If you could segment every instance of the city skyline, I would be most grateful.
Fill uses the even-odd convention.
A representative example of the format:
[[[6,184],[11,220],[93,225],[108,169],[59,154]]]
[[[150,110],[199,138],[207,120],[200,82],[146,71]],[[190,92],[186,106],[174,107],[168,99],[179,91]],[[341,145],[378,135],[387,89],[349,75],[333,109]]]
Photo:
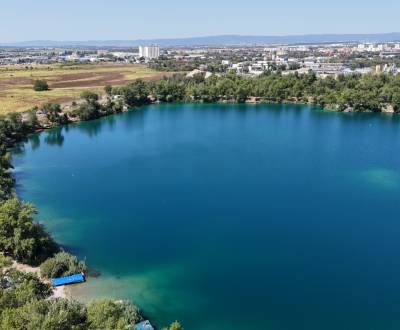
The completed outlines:
[[[217,3],[206,0],[199,5],[177,0],[172,0],[167,3],[157,0],[150,3],[133,3],[127,0],[117,0],[111,3],[101,0],[58,2],[43,0],[39,3],[26,0],[22,0],[17,3],[12,2],[4,3],[0,15],[0,31],[8,31],[0,36],[0,42],[7,43],[34,40],[110,40],[176,38],[223,35],[266,35],[271,36],[321,34],[362,34],[400,32],[397,22],[400,3],[390,0],[381,0],[378,8],[375,0],[347,2],[349,1],[338,0],[334,7],[326,8],[315,0],[306,0],[300,3],[290,0],[283,3],[273,3],[256,0],[247,1],[245,8],[237,6],[226,0],[222,0]]]

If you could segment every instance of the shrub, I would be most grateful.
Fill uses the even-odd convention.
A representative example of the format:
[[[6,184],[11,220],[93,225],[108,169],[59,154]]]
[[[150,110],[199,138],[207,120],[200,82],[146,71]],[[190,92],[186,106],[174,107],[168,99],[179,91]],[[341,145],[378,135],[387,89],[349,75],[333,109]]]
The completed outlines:
[[[32,273],[26,273],[13,269],[11,269],[0,275],[0,311],[7,308],[16,308],[32,301],[45,299],[51,295],[52,291],[50,285],[41,282],[37,275]]]
[[[94,119],[99,118],[100,114],[100,104],[96,101],[91,101],[87,103],[85,103],[80,105],[79,108],[73,111],[73,115],[74,115],[78,116],[81,120],[85,121]]]
[[[78,108],[73,111],[72,113],[74,116],[78,116],[80,119],[85,121],[95,119],[100,117],[100,113],[101,107],[100,103],[98,102],[99,98],[98,94],[89,91],[85,91],[81,93],[81,97],[85,100],[85,103],[81,104]]]
[[[33,89],[36,91],[45,91],[49,90],[49,87],[46,81],[44,80],[35,80],[34,83]]]
[[[29,111],[27,112],[27,116],[25,122],[26,125],[28,129],[33,130],[39,126],[40,126],[40,124],[37,115],[38,108],[36,106]]]
[[[40,271],[42,276],[46,278],[55,278],[72,275],[77,273],[86,272],[87,268],[84,262],[79,260],[74,256],[68,253],[64,252],[59,252],[53,257],[46,260],[40,267]]]
[[[12,263],[12,259],[9,257],[4,256],[1,252],[0,254],[0,270],[5,267],[7,267],[11,265]]]
[[[46,116],[49,122],[53,125],[61,125],[66,124],[68,123],[68,119],[66,115],[62,113],[62,110],[60,104],[54,103],[47,103],[42,106],[42,109],[41,109]]]
[[[65,299],[59,299],[57,300],[46,300],[34,301],[15,309],[7,309],[1,314],[0,329],[15,330],[26,329],[61,330],[83,330],[87,329],[86,322],[86,311],[85,306],[78,302],[74,301],[69,301]]]
[[[14,179],[11,174],[12,165],[11,164],[11,157],[4,142],[5,138],[0,131],[0,202],[7,199],[12,197],[14,184]]]
[[[93,92],[85,90],[81,94],[81,98],[85,100],[85,101],[89,103],[90,102],[98,101],[99,99],[99,95]]]
[[[112,96],[113,90],[113,89],[111,85],[106,85],[104,88],[104,90],[108,97],[109,95],[109,97]]]
[[[117,330],[124,329],[131,324],[135,324],[141,321],[142,318],[137,307],[128,302],[118,302],[106,299],[91,302],[87,307],[89,329]]]

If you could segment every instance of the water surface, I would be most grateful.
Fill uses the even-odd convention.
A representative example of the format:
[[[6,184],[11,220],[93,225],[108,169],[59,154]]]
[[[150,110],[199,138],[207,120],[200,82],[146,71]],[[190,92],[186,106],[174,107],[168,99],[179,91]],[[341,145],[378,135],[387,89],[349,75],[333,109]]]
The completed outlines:
[[[34,136],[14,158],[19,193],[23,199],[35,203],[40,211],[38,216],[61,244],[84,259],[103,275],[97,279],[92,279],[76,293],[84,300],[105,296],[133,299],[159,327],[178,318],[188,330],[239,330],[255,328],[277,330],[336,330],[340,329],[385,330],[400,328],[400,125],[399,118],[384,115],[328,113],[305,106],[281,105],[175,105],[150,106],[124,114],[53,130]]]

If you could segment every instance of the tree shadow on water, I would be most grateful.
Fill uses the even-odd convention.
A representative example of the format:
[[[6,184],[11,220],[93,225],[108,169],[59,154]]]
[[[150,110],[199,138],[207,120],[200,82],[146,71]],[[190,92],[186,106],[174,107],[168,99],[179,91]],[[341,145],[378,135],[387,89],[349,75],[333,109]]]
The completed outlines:
[[[40,138],[38,134],[34,134],[30,136],[28,136],[28,141],[30,144],[33,151],[38,149],[39,148],[41,143]]]
[[[73,128],[75,128],[84,133],[91,138],[94,137],[95,137],[100,134],[103,129],[103,122],[100,120],[93,120],[93,121],[81,123],[78,125]]]
[[[62,130],[61,128],[58,128],[48,131],[44,139],[44,142],[49,145],[52,146],[62,146],[64,142],[64,135],[62,134]]]

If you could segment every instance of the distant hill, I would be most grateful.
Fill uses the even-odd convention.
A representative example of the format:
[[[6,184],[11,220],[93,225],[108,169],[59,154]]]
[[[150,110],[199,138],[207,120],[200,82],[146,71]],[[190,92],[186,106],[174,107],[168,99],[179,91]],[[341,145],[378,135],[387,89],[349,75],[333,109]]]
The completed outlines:
[[[0,46],[7,47],[104,47],[132,47],[144,44],[158,44],[161,46],[203,46],[207,45],[211,46],[226,45],[257,45],[280,44],[302,44],[325,43],[360,42],[379,42],[400,41],[400,33],[394,33],[372,34],[329,34],[274,36],[257,36],[225,35],[186,38],[164,39],[113,40],[66,41],[54,41],[42,40],[13,43],[0,43]]]

